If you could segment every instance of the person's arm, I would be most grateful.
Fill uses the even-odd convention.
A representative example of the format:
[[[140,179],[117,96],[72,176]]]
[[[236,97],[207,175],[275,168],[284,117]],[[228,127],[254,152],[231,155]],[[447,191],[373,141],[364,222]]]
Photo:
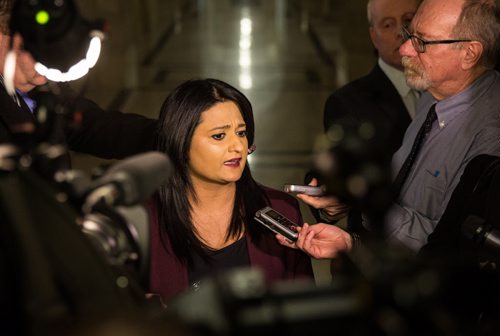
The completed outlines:
[[[401,243],[416,252],[427,242],[428,235],[432,233],[438,221],[428,218],[411,208],[401,206],[398,204],[393,204],[387,214],[385,224],[385,229],[388,239],[392,241]]]
[[[340,252],[349,251],[353,246],[353,236],[349,233],[333,225],[322,223],[311,225],[305,224],[301,227],[296,227],[299,234],[298,240],[294,243],[291,242],[281,235],[277,233],[276,238],[280,244],[291,248],[300,249],[310,256],[317,259],[326,259],[336,257]]]
[[[105,111],[92,101],[82,98],[77,98],[75,103],[65,131],[66,135],[66,140],[70,149],[102,158],[109,159],[120,159],[132,155],[156,149],[157,120],[147,118],[140,115],[123,113],[116,111]]]

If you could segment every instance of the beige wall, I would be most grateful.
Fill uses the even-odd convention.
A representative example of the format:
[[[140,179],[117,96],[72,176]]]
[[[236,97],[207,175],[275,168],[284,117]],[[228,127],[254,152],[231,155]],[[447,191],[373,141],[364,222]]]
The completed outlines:
[[[326,32],[321,36],[321,26],[334,27],[338,27],[338,33],[340,40],[341,49],[332,51],[334,55],[342,64],[337,65],[345,68],[345,77],[342,81],[347,82],[367,74],[372,68],[376,60],[375,52],[369,37],[366,10],[367,0],[296,0],[300,5],[310,16],[311,24],[319,30],[320,37],[325,45],[328,45],[328,39],[336,38],[330,32]],[[342,62],[342,58],[345,54],[350,59]]]
[[[99,61],[96,66],[85,80],[87,81],[86,96],[92,98],[105,107],[110,103],[120,90],[139,86],[145,75],[141,70],[141,64],[144,58],[154,47],[161,36],[175,21],[180,15],[181,10],[189,4],[190,0],[77,0],[80,11],[85,18],[92,19],[101,18],[106,20],[109,29]],[[82,86],[83,81],[76,85]]]
[[[148,74],[142,65],[144,57],[152,51],[160,38],[181,16],[181,11],[186,9],[192,0],[77,0],[80,12],[86,19],[105,19],[109,28],[98,63],[90,73],[81,80],[71,83],[72,87],[80,91],[87,97],[95,101],[104,108],[108,107],[123,90],[140,87],[142,82],[149,81]],[[89,172],[101,165],[110,163],[109,161],[100,159],[84,154],[72,152],[72,160],[74,168]],[[138,114],[144,111],[133,111]]]

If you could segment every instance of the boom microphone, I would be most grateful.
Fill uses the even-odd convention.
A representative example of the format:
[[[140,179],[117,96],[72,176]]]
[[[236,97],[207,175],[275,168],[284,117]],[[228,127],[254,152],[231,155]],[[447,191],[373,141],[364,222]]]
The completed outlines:
[[[168,179],[172,172],[172,166],[169,159],[165,154],[153,151],[130,157],[114,165],[100,178],[95,181],[89,192],[83,207],[84,212],[88,213],[95,204],[102,201],[109,206],[130,206],[143,202],[160,186]]]
[[[477,216],[472,215],[467,217],[462,226],[462,232],[466,237],[474,242],[476,246],[485,252],[489,256],[493,256],[496,260],[500,260],[500,231],[494,228],[490,225],[482,218]]]

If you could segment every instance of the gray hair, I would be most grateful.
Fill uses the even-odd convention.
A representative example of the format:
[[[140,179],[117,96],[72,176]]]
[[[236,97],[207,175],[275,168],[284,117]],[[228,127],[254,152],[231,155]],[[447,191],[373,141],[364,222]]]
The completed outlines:
[[[461,13],[454,28],[452,33],[455,39],[468,39],[480,42],[483,46],[484,51],[478,63],[491,68],[495,65],[500,53],[500,7],[497,0],[465,0]]]
[[[367,13],[367,18],[369,25],[369,26],[373,26],[373,20],[372,13],[371,9],[373,1],[376,1],[374,0],[368,0],[367,3],[366,9]],[[417,8],[423,0],[416,0],[416,2]],[[499,1],[500,1],[500,0],[496,0]]]
[[[373,26],[372,15],[371,11],[371,7],[373,0],[368,0],[367,3],[366,9],[367,11],[367,18],[369,25],[369,26]]]

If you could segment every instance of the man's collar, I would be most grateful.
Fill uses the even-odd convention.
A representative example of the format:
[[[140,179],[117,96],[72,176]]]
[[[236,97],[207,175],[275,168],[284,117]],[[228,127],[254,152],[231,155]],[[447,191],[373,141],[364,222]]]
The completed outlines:
[[[412,89],[407,85],[405,77],[403,71],[400,70],[388,64],[380,58],[378,60],[378,64],[382,70],[386,75],[395,87],[398,92],[400,96],[406,96],[409,92]]]

